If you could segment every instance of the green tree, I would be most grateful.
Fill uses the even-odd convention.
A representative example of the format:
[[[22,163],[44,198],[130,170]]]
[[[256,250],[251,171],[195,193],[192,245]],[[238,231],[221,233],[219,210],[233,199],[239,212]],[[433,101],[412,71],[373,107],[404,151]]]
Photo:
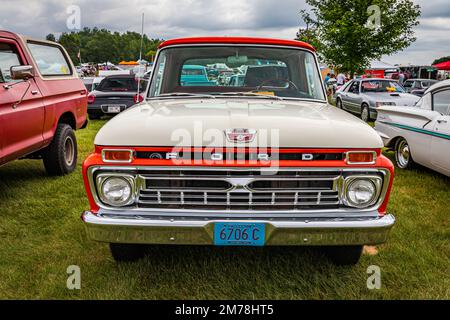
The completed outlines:
[[[46,40],[56,42],[56,38],[54,34],[51,33],[46,36]]]
[[[302,18],[312,29],[319,44],[318,48],[320,56],[328,63],[335,66],[344,72],[349,72],[352,77],[356,73],[362,73],[370,64],[372,60],[379,59],[384,55],[389,55],[405,49],[416,40],[413,28],[419,24],[418,19],[421,13],[420,6],[414,4],[412,0],[305,0],[312,7],[311,12],[302,11]],[[304,32],[299,34],[303,37]]]
[[[319,53],[321,50],[321,43],[319,39],[318,31],[316,28],[307,26],[306,28],[300,28],[298,32],[297,31],[296,39],[310,44],[315,47],[315,48]]]
[[[450,56],[445,56],[447,57],[444,57],[434,60],[435,61],[431,64],[433,65],[448,61],[450,61]]]
[[[76,33],[72,32],[70,33],[62,33],[58,41],[66,50],[68,53],[72,61],[75,63],[79,60],[77,56],[80,48],[80,35]]]
[[[81,53],[82,62],[104,63],[108,61],[113,63],[117,63],[123,60],[139,60],[141,44],[141,34],[134,32],[128,32],[122,33],[116,32],[112,32],[106,29],[92,28],[85,28],[77,32],[63,33],[57,41],[65,47],[73,61],[79,61],[77,52]],[[144,35],[143,40],[143,58],[150,58],[145,54],[155,51],[162,40],[158,39],[151,39]]]

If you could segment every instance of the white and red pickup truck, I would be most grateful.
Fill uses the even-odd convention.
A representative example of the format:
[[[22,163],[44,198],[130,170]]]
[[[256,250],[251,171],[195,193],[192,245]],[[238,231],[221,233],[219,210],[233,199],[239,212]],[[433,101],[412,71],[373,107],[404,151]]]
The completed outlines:
[[[160,46],[145,101],[127,110],[110,121],[100,130],[95,139],[95,152],[88,156],[83,165],[84,181],[91,208],[82,215],[89,238],[109,244],[115,260],[135,260],[143,255],[143,244],[242,246],[326,246],[331,257],[337,264],[356,264],[360,258],[363,246],[384,243],[395,221],[394,217],[386,212],[394,174],[393,163],[381,154],[383,142],[372,128],[359,119],[328,104],[314,49],[304,42],[285,40],[225,37],[221,38],[189,38],[166,41]],[[184,82],[183,78],[198,69],[190,66],[203,66],[207,68],[209,84],[205,85]],[[225,65],[234,73],[223,76],[210,65]]]

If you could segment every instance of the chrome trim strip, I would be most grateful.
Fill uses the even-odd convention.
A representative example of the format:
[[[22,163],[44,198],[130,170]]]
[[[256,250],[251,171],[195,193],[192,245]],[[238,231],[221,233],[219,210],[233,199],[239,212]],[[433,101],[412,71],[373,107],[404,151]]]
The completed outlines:
[[[120,243],[206,245],[212,245],[214,241],[214,224],[221,222],[249,222],[249,220],[226,220],[220,219],[208,220],[159,217],[133,218],[129,217],[125,218],[112,216],[96,215],[90,212],[84,212],[82,216],[88,236],[93,241]],[[267,228],[265,245],[269,246],[274,245],[294,246],[305,245],[373,245],[385,242],[390,230],[395,223],[395,218],[391,214],[383,217],[334,219],[296,219],[292,220],[282,219],[271,220],[263,219],[252,219],[251,223],[265,223]]]
[[[390,173],[388,169],[380,168],[313,168],[301,167],[303,168],[282,167],[279,171],[287,171],[308,172],[315,171],[320,172],[327,171],[325,172],[335,171],[340,172],[341,177],[336,182],[336,187],[341,197],[344,193],[344,179],[342,176],[345,172],[352,172],[356,173],[361,172],[379,173],[384,176],[382,189],[377,202],[374,206],[362,209],[354,208],[325,209],[307,210],[224,210],[214,212],[222,213],[231,218],[239,215],[255,217],[256,216],[270,216],[274,217],[297,216],[299,217],[307,215],[317,217],[323,216],[330,217],[354,215],[361,215],[361,213],[371,216],[376,215],[378,210],[385,198],[390,181]],[[198,215],[207,216],[211,214],[211,210],[191,209],[167,209],[153,208],[145,209],[136,207],[116,208],[107,206],[102,203],[97,195],[95,182],[93,180],[94,173],[98,170],[119,171],[136,171],[143,170],[162,171],[166,170],[213,171],[238,171],[242,172],[255,171],[274,173],[278,171],[270,168],[264,168],[252,167],[248,168],[234,167],[146,167],[139,166],[129,167],[100,166],[93,166],[87,169],[88,180],[93,197],[98,206],[102,209],[115,211],[130,215],[134,214],[145,213],[153,215],[161,214],[166,215],[170,214],[180,216],[194,216]],[[138,176],[136,179],[137,189],[141,190],[146,183]],[[229,202],[229,192],[227,196]]]
[[[130,198],[121,206],[117,206],[117,208],[123,208],[127,206],[132,205],[136,202],[136,200],[139,195],[139,191],[136,187],[135,179],[136,180],[135,176],[127,174],[109,173],[101,173],[96,178],[96,183],[99,199],[104,203],[108,204],[108,201],[104,195],[102,189],[103,184],[111,177],[117,177],[121,178],[126,181],[130,185],[131,189]],[[111,207],[115,205],[109,204]]]
[[[374,185],[376,189],[376,193],[373,197],[369,203],[369,207],[374,205],[380,198],[380,194],[382,190],[383,181],[382,180],[379,176],[370,176],[359,175],[355,176],[351,176],[347,177],[344,179],[344,183],[343,200],[345,205],[357,208],[361,207],[355,204],[351,204],[347,197],[348,192],[348,188],[351,183],[356,180],[367,180],[371,181]],[[363,207],[367,207],[367,205],[363,206]]]

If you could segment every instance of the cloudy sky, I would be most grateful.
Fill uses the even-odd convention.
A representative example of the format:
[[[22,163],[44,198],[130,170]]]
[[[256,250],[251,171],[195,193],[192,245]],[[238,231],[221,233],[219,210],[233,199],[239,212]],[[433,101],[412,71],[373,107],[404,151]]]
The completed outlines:
[[[57,34],[69,31],[66,23],[69,16],[67,12],[71,5],[78,5],[81,10],[81,27],[105,27],[115,31],[140,31],[141,13],[145,11],[145,31],[149,36],[167,39],[176,37],[210,35],[231,36],[259,36],[292,39],[302,24],[299,14],[300,9],[308,8],[302,0],[160,0],[1,0],[0,28],[36,37],[42,38],[49,33]],[[450,11],[449,0],[414,0],[422,9],[421,25],[416,28],[417,41],[406,50],[390,57],[384,57],[383,61],[394,64],[398,63],[429,64],[436,58],[450,55]]]

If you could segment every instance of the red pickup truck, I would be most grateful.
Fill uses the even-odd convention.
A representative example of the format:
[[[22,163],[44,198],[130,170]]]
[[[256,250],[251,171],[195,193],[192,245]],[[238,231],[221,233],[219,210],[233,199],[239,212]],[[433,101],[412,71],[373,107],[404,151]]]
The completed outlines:
[[[9,32],[0,30],[0,165],[13,160],[21,158],[43,159],[44,165],[48,173],[54,175],[61,175],[69,173],[75,169],[77,161],[77,144],[74,130],[84,128],[87,123],[87,90],[77,75],[76,71],[65,49],[57,43],[32,39]]]

